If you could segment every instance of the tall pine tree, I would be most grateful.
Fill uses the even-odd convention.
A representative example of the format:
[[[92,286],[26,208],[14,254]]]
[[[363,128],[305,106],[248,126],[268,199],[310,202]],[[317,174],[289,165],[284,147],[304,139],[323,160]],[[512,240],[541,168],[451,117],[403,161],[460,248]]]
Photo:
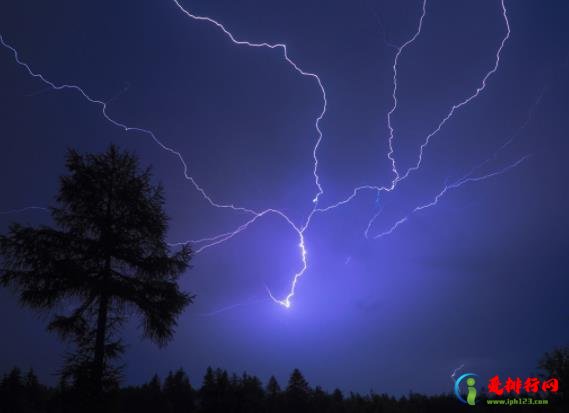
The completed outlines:
[[[181,291],[176,281],[189,266],[190,250],[185,247],[172,255],[164,239],[167,231],[167,218],[163,209],[164,199],[162,186],[152,184],[150,169],[140,170],[136,157],[112,145],[105,153],[82,155],[72,150],[68,152],[66,164],[69,174],[60,178],[60,187],[55,206],[50,209],[56,228],[12,225],[7,235],[0,237],[0,283],[18,290],[20,300],[23,304],[42,311],[73,307],[62,314],[55,314],[48,327],[75,343],[78,351],[68,358],[64,373],[72,374],[76,382],[88,383],[89,393],[96,396],[115,379],[111,360],[121,354],[123,347],[117,333],[127,316],[134,314],[140,316],[144,335],[163,346],[173,335],[177,318],[193,297]]]

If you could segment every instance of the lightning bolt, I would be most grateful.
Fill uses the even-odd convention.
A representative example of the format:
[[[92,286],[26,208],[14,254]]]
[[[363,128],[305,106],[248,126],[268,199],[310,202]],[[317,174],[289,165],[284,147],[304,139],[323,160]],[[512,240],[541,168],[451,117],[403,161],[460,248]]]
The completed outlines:
[[[322,107],[314,122],[317,137],[312,150],[313,164],[312,171],[316,192],[312,198],[313,208],[302,225],[295,224],[284,212],[274,208],[258,211],[231,203],[220,202],[212,198],[190,173],[188,164],[180,152],[164,143],[153,131],[141,127],[128,125],[110,116],[108,105],[114,98],[106,101],[94,98],[78,85],[72,84],[56,84],[40,73],[32,70],[29,64],[21,59],[17,50],[0,36],[0,44],[11,52],[16,63],[25,69],[30,76],[39,80],[49,88],[56,91],[69,90],[76,92],[89,103],[98,107],[104,119],[125,132],[139,133],[148,136],[163,150],[176,157],[182,167],[184,176],[191,184],[212,207],[249,214],[248,220],[231,231],[208,237],[168,244],[174,246],[191,243],[196,254],[223,243],[237,236],[262,218],[271,215],[283,219],[297,235],[301,266],[292,278],[288,292],[283,299],[276,298],[267,286],[267,292],[270,299],[288,309],[296,292],[298,282],[308,269],[307,252],[304,235],[315,215],[330,211],[349,203],[363,191],[377,191],[377,203],[382,192],[391,192],[414,171],[419,169],[423,160],[424,151],[432,139],[454,115],[456,111],[474,100],[486,87],[488,79],[498,70],[502,51],[510,35],[510,26],[504,0],[500,1],[507,32],[497,51],[494,65],[483,77],[480,85],[473,94],[453,106],[433,131],[428,134],[420,147],[417,163],[401,175],[397,167],[393,142],[396,136],[391,116],[397,111],[398,69],[399,61],[404,51],[420,36],[427,7],[427,1],[423,0],[420,17],[417,28],[411,37],[400,46],[392,46],[395,50],[393,69],[393,87],[392,96],[393,104],[387,114],[388,143],[389,149],[387,157],[391,164],[393,178],[388,186],[363,185],[354,188],[348,197],[324,207],[319,207],[319,201],[324,192],[318,171],[319,167],[318,151],[324,138],[320,123],[326,114],[328,102],[323,82],[317,74],[305,70],[290,57],[286,44],[280,43],[252,42],[240,39],[236,36],[222,23],[209,17],[195,14],[186,8],[177,0],[172,0],[177,8],[186,16],[194,21],[207,23],[216,27],[235,45],[281,51],[284,61],[301,76],[313,79],[318,87],[322,98]],[[526,156],[517,162],[502,169],[489,174],[476,176],[469,175],[445,187],[435,197],[433,201],[415,208],[410,214],[435,205],[448,192],[468,183],[478,182],[504,173],[524,161]],[[408,220],[409,215],[394,223],[389,230],[373,237],[378,238],[388,235]],[[379,211],[370,220],[365,231],[366,238],[373,223],[381,211]],[[10,213],[32,209],[46,209],[38,207],[29,207],[7,212]],[[236,304],[220,310],[225,311],[242,304]]]
[[[209,17],[197,15],[192,13],[182,6],[178,0],[173,0],[176,6],[188,17],[197,21],[203,21],[212,24],[218,28],[236,45],[258,48],[280,49],[286,62],[298,73],[302,76],[312,78],[316,81],[322,95],[323,103],[322,109],[315,121],[315,129],[317,130],[318,136],[316,143],[313,149],[313,161],[314,159],[313,173],[317,189],[317,193],[313,199],[313,203],[317,203],[320,196],[324,193],[318,173],[319,162],[317,155],[318,150],[323,138],[323,133],[320,127],[320,123],[326,113],[327,105],[327,99],[326,92],[321,79],[317,74],[305,71],[289,57],[287,46],[283,43],[272,44],[264,42],[256,43],[238,39],[221,23]]]
[[[480,86],[469,96],[451,107],[447,114],[439,123],[435,129],[428,134],[419,149],[418,159],[415,165],[407,169],[403,176],[399,175],[393,155],[393,149],[394,129],[391,123],[391,116],[397,107],[397,99],[396,95],[397,87],[397,66],[398,60],[404,48],[414,41],[419,35],[421,31],[423,19],[426,13],[426,0],[423,4],[423,12],[421,16],[418,28],[414,36],[406,43],[397,50],[395,61],[393,66],[394,78],[393,82],[394,86],[392,95],[394,104],[388,114],[389,143],[390,151],[388,157],[392,163],[392,169],[395,175],[394,179],[389,187],[372,187],[378,194],[382,192],[390,192],[394,190],[398,183],[408,178],[411,173],[419,169],[423,161],[424,152],[431,140],[453,116],[455,112],[475,99],[485,90],[488,80],[498,69],[503,48],[510,36],[511,32],[505,1],[501,0],[502,15],[505,23],[506,33],[502,39],[496,52],[494,64],[490,70],[482,78]],[[362,186],[355,189],[353,193],[345,200],[333,206],[340,205],[348,202],[355,197],[357,193],[368,188],[368,186]],[[377,213],[372,216],[364,233],[366,237],[370,228],[373,224],[379,214]],[[401,222],[397,222],[392,229],[393,230],[406,221]],[[387,231],[387,236],[392,232]]]
[[[535,101],[531,106],[528,111],[527,116],[525,120],[518,129],[507,138],[501,146],[497,148],[493,155],[474,167],[468,175],[470,175],[492,161],[496,160],[501,152],[517,140],[522,131],[524,131],[531,122],[535,116],[535,112],[540,104],[542,100],[544,95],[548,88],[546,83],[541,89]]]
[[[456,380],[455,378],[457,373],[465,367],[465,364],[461,364],[460,366],[456,368],[452,371],[450,376],[454,383]]]
[[[428,134],[424,142],[420,147],[418,160],[415,166],[408,169],[404,176],[399,179],[402,180],[408,177],[410,173],[419,169],[423,159],[424,150],[428,145],[433,136],[435,136],[452,117],[457,110],[463,107],[478,97],[482,91],[484,91],[487,85],[488,80],[498,69],[500,62],[502,51],[511,34],[511,30],[506,8],[505,5],[505,0],[501,0],[502,13],[506,28],[506,34],[502,39],[495,55],[495,62],[493,66],[486,74],[483,78],[480,85],[475,92],[459,103],[453,105],[447,114],[433,131]]]
[[[216,310],[209,312],[200,314],[200,316],[205,317],[210,317],[218,315],[227,311],[233,310],[233,309],[245,306],[247,306],[259,303],[269,301],[268,297],[263,297],[265,298],[251,300],[247,302],[241,303],[237,303],[232,305],[226,306]]]
[[[410,214],[400,219],[388,230],[378,234],[373,237],[375,240],[392,234],[399,226],[408,221],[411,215],[420,211],[437,205],[442,198],[449,192],[469,183],[473,183],[482,181],[501,175],[515,168],[528,159],[531,155],[526,155],[515,162],[501,169],[484,175],[476,176],[467,176],[462,178],[451,184],[445,185],[441,191],[430,201],[424,204],[418,206],[413,209]]]
[[[0,215],[4,215],[15,214],[21,213],[29,211],[49,211],[49,208],[45,207],[35,206],[29,206],[27,207],[26,207],[4,211],[0,211]]]
[[[268,214],[275,214],[283,218],[299,236],[299,247],[301,252],[302,266],[301,270],[294,276],[290,292],[284,300],[276,300],[286,307],[290,307],[290,299],[294,295],[297,281],[307,269],[306,252],[303,233],[306,228],[300,228],[292,222],[292,220],[281,211],[274,209],[268,209],[261,212],[232,204],[222,204],[214,201],[190,174],[188,165],[181,153],[163,143],[153,131],[141,127],[131,126],[113,118],[108,112],[108,103],[92,97],[80,86],[73,84],[63,84],[59,85],[47,79],[43,74],[35,72],[31,69],[30,65],[21,59],[17,50],[11,45],[5,41],[4,37],[0,34],[0,42],[3,47],[11,51],[17,64],[24,68],[31,77],[38,79],[55,91],[72,90],[79,93],[85,100],[99,107],[104,118],[113,125],[122,129],[126,132],[137,132],[147,135],[164,150],[176,156],[183,166],[184,177],[188,180],[210,205],[216,208],[230,209],[234,211],[247,213],[254,216],[234,231],[195,241],[199,243],[207,242],[194,252],[199,253],[213,246],[218,245],[234,237],[260,218]],[[315,204],[323,191],[319,183],[317,172],[318,166],[316,152],[322,136],[318,123],[325,113],[326,99],[325,104],[321,114],[316,121],[316,126],[319,133],[319,138],[313,152],[316,161],[314,165],[314,174],[318,188],[318,192],[314,199]],[[315,75],[300,70],[286,55],[286,45],[267,45],[266,47],[274,48],[282,46],[287,60],[302,74],[306,76],[315,76],[322,91],[324,91],[320,79]],[[250,44],[254,47],[261,47],[265,44]],[[21,210],[33,209],[36,207],[26,207]],[[207,19],[195,16],[199,21]],[[7,211],[11,213],[16,211]]]
[[[498,158],[499,153],[513,143],[528,126],[534,118],[536,110],[541,103],[548,86],[546,83],[541,89],[536,99],[529,109],[526,118],[519,128],[506,139],[502,145],[497,148],[493,154],[482,162],[475,166],[462,178],[450,185],[445,183],[443,190],[436,195],[433,201],[427,204],[416,207],[412,212],[416,212],[436,205],[441,198],[449,191],[468,183],[481,181],[504,173],[517,166],[530,157],[528,154],[513,164],[494,172],[484,175],[476,177],[472,177],[477,170]],[[372,237],[376,239],[392,234],[398,227],[409,220],[409,216],[405,216],[397,221],[388,229]],[[364,232],[364,237],[369,238],[369,233],[373,224],[377,217],[382,213],[381,209],[373,215]]]
[[[21,59],[17,50],[5,41],[4,37],[0,33],[0,44],[5,48],[11,51],[17,64],[24,68],[31,77],[38,79],[53,90],[57,91],[70,90],[77,92],[86,100],[90,103],[99,107],[104,118],[113,125],[120,128],[126,132],[136,132],[144,134],[152,138],[152,140],[164,150],[177,157],[183,167],[184,176],[212,207],[231,209],[235,211],[244,212],[251,214],[255,214],[254,210],[236,206],[232,204],[223,204],[215,202],[189,173],[188,165],[180,152],[166,145],[159,139],[155,133],[150,130],[139,127],[126,125],[120,121],[115,119],[108,114],[108,102],[91,97],[84,89],[77,85],[73,84],[56,84],[48,79],[42,74],[33,71],[29,65]]]
[[[388,159],[391,161],[392,171],[394,175],[394,180],[391,185],[394,186],[396,181],[398,181],[400,177],[396,166],[396,162],[393,156],[394,152],[393,144],[394,136],[394,128],[392,125],[391,118],[394,112],[396,111],[398,102],[397,97],[397,90],[398,86],[397,79],[398,74],[397,69],[399,59],[404,49],[413,43],[419,36],[421,32],[424,18],[425,18],[427,1],[424,0],[422,4],[422,13],[420,17],[417,29],[413,36],[399,47],[397,48],[392,68],[393,72],[393,90],[392,95],[393,105],[387,114],[387,125],[389,132],[388,141],[389,151],[387,155]]]

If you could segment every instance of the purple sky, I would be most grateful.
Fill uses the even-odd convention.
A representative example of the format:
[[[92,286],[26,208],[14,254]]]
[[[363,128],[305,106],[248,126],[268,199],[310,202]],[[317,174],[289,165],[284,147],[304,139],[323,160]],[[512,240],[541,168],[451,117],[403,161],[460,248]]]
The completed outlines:
[[[568,211],[569,28],[567,2],[506,1],[511,34],[502,51],[499,66],[477,98],[457,110],[426,147],[422,167],[389,193],[361,192],[352,201],[332,211],[314,215],[304,235],[308,266],[287,309],[269,300],[266,286],[279,298],[287,296],[293,275],[301,268],[298,233],[279,215],[268,214],[228,241],[197,254],[182,284],[198,298],[181,317],[174,341],[163,350],[141,340],[134,318],[126,330],[126,382],[139,383],[182,366],[197,384],[208,365],[284,380],[298,366],[312,384],[364,392],[450,392],[450,372],[460,365],[481,375],[529,375],[544,352],[569,341],[567,299],[569,294]],[[34,70],[56,84],[78,84],[92,97],[108,103],[108,115],[123,123],[153,131],[159,139],[182,154],[193,177],[218,203],[230,203],[256,210],[279,209],[300,229],[310,213],[315,192],[313,150],[318,137],[314,122],[322,109],[322,94],[314,77],[298,75],[279,50],[235,45],[216,25],[186,17],[173,1],[80,3],[71,1],[53,3],[22,1],[0,4],[0,34]],[[323,208],[347,198],[358,185],[389,186],[393,178],[389,158],[387,114],[392,108],[394,50],[414,35],[421,13],[420,1],[185,1],[186,9],[222,22],[237,38],[257,43],[286,43],[290,58],[304,70],[320,76],[329,106],[319,125],[324,135],[317,152],[322,193],[318,206]],[[143,133],[125,132],[105,120],[99,109],[73,90],[53,91],[18,65],[8,48],[0,48],[1,92],[0,211],[52,204],[67,147],[96,152],[114,142],[137,153],[143,165],[153,165],[156,180],[165,184],[172,242],[197,239],[234,230],[252,217],[245,213],[211,207],[185,178],[179,160]],[[420,146],[454,106],[473,95],[496,61],[496,53],[507,32],[500,2],[448,1],[428,2],[421,34],[398,56],[398,105],[392,115],[394,157],[402,173],[417,162]],[[66,347],[45,331],[45,318],[20,307],[11,291],[0,290],[0,319],[11,334],[1,340],[0,372],[16,365],[35,368],[43,380],[52,382]],[[441,190],[475,170],[472,178],[500,171],[529,154],[529,158],[504,174],[448,191],[436,206],[412,213],[415,207],[431,202]],[[51,222],[44,211],[0,214],[1,231],[14,221],[35,225]],[[403,218],[408,218],[390,234],[373,240]],[[363,234],[371,218],[378,214],[365,239]]]

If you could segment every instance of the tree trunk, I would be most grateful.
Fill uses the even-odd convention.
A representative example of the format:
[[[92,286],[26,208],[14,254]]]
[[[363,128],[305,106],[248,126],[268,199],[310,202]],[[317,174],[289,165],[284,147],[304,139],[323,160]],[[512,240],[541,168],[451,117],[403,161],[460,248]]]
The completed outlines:
[[[106,260],[105,269],[105,273],[103,277],[98,313],[95,345],[94,364],[93,372],[94,390],[95,396],[100,396],[102,392],[102,386],[105,367],[105,346],[107,330],[107,320],[109,299],[107,289],[107,281],[110,275],[111,267],[111,260],[109,256]]]
[[[94,364],[93,369],[94,393],[97,398],[102,395],[105,366],[105,347],[107,330],[108,308],[109,300],[108,285],[111,275],[111,263],[112,257],[110,243],[112,209],[113,187],[114,178],[112,175],[108,187],[108,195],[107,195],[105,228],[103,228],[101,240],[105,250],[105,263],[103,275],[101,282],[101,288],[97,322],[95,345]]]

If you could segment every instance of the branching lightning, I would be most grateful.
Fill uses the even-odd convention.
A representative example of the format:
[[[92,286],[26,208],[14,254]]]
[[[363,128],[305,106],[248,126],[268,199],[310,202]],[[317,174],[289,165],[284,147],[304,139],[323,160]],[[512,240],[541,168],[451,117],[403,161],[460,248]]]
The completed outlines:
[[[320,178],[318,174],[318,161],[317,152],[323,138],[323,134],[320,128],[320,123],[326,113],[327,103],[326,91],[320,78],[317,74],[305,71],[289,57],[287,46],[283,43],[270,44],[265,42],[256,43],[237,39],[223,24],[209,17],[196,15],[192,13],[182,6],[178,0],[173,0],[177,7],[187,16],[196,21],[204,21],[214,25],[218,28],[236,45],[241,45],[258,48],[281,49],[286,62],[293,67],[296,72],[303,76],[315,79],[321,92],[323,101],[322,109],[315,121],[315,125],[318,135],[316,143],[313,149],[313,158],[314,160],[313,173],[318,192],[313,199],[313,203],[317,203],[320,197],[324,192],[320,182]]]
[[[29,211],[49,211],[49,208],[45,207],[35,206],[30,206],[22,208],[4,211],[0,211],[0,215],[5,215],[21,213]]]
[[[423,159],[424,150],[430,142],[431,138],[437,134],[442,128],[452,117],[456,111],[469,103],[478,97],[482,91],[484,91],[487,85],[488,80],[498,69],[503,48],[510,36],[511,32],[510,25],[504,0],[501,0],[502,13],[506,28],[506,33],[499,46],[495,55],[495,61],[493,66],[490,71],[487,72],[483,78],[480,85],[473,94],[457,104],[453,105],[446,116],[442,119],[436,128],[428,134],[424,142],[420,147],[418,160],[415,166],[408,169],[406,173],[399,179],[402,180],[408,177],[410,173],[419,169]]]
[[[397,68],[400,57],[404,49],[415,41],[421,33],[424,17],[425,19],[427,1],[423,0],[422,7],[422,13],[420,17],[417,29],[414,35],[407,41],[397,48],[392,68],[393,72],[393,91],[392,93],[393,105],[387,114],[387,125],[389,132],[388,142],[389,150],[387,157],[391,162],[394,179],[391,186],[395,186],[395,182],[399,180],[399,173],[396,166],[396,162],[393,156],[394,152],[393,144],[394,134],[394,128],[392,125],[391,118],[394,112],[396,111],[398,102],[397,98],[398,76]]]
[[[458,103],[453,105],[445,117],[439,123],[436,128],[427,135],[424,142],[420,145],[418,159],[415,165],[407,169],[403,176],[400,176],[393,160],[392,163],[396,177],[389,188],[382,187],[375,189],[379,192],[384,191],[392,191],[396,187],[398,183],[408,178],[411,173],[419,169],[423,161],[424,151],[432,139],[454,115],[456,111],[469,103],[478,97],[482,91],[486,88],[488,79],[498,70],[502,51],[511,33],[510,25],[504,0],[501,0],[502,15],[506,26],[506,34],[502,39],[495,55],[495,61],[493,66],[484,76],[479,87],[470,96]],[[402,49],[400,48],[396,57],[394,66],[394,105],[388,115],[388,126],[390,133],[390,151],[392,151],[393,129],[391,125],[391,115],[397,106],[396,91],[397,86],[396,79],[396,74],[397,60]],[[415,40],[420,32],[422,22],[425,12],[426,3],[423,3],[423,10],[417,34],[412,40]],[[369,221],[365,234],[367,236],[370,228],[379,214],[375,214]],[[395,224],[390,233],[404,221]],[[393,158],[391,153],[390,159]],[[355,196],[355,192],[351,195]]]
[[[314,80],[322,97],[322,107],[314,121],[317,138],[312,148],[313,165],[312,170],[316,191],[312,198],[313,208],[302,225],[296,224],[282,211],[272,208],[260,211],[233,204],[214,200],[190,173],[188,164],[180,152],[164,143],[153,131],[141,127],[128,125],[110,115],[108,106],[112,99],[105,101],[94,98],[81,87],[74,84],[56,84],[40,73],[33,70],[28,63],[21,59],[17,50],[0,35],[0,44],[12,53],[16,63],[25,69],[30,76],[39,80],[50,89],[57,91],[68,90],[76,92],[89,103],[98,107],[105,120],[126,132],[135,132],[149,136],[161,149],[175,156],[181,164],[184,176],[212,207],[248,214],[248,220],[233,230],[213,236],[169,244],[173,246],[191,244],[196,254],[224,243],[240,234],[262,218],[270,215],[283,219],[297,235],[301,263],[300,268],[292,278],[288,292],[283,299],[276,298],[267,286],[268,296],[276,303],[289,308],[296,291],[298,282],[308,269],[307,251],[305,241],[305,233],[315,215],[327,212],[350,203],[357,195],[365,191],[375,191],[378,197],[383,192],[391,192],[414,171],[420,169],[426,148],[432,139],[454,115],[456,111],[476,99],[486,87],[488,79],[498,70],[502,51],[510,35],[510,26],[504,0],[500,0],[506,31],[496,52],[494,65],[483,77],[480,85],[473,94],[451,107],[447,114],[427,136],[420,147],[417,162],[401,175],[398,169],[393,144],[396,133],[392,121],[392,116],[398,108],[398,70],[399,60],[406,48],[415,42],[420,35],[427,12],[427,0],[422,1],[421,13],[416,29],[411,37],[400,46],[393,46],[395,53],[392,69],[393,73],[392,105],[387,114],[388,145],[389,149],[387,155],[393,174],[390,184],[385,186],[365,185],[355,187],[348,197],[324,207],[319,206],[319,201],[324,192],[318,171],[319,167],[318,151],[324,138],[320,123],[326,114],[328,104],[326,91],[322,79],[315,73],[305,70],[290,57],[286,44],[282,43],[251,42],[239,39],[223,24],[212,18],[195,14],[185,7],[177,0],[172,0],[177,8],[186,16],[194,21],[207,23],[216,27],[235,45],[281,51],[284,61],[301,76]],[[501,169],[484,175],[474,175],[475,171],[451,184],[447,184],[430,202],[416,207],[409,214],[397,221],[388,230],[371,237],[376,239],[391,234],[401,225],[408,221],[411,214],[435,205],[447,193],[468,183],[478,182],[504,173],[517,166],[528,157],[524,157],[516,162]],[[367,239],[374,222],[381,212],[381,209],[370,220],[364,233]],[[28,207],[20,210],[7,211],[1,214],[20,212],[32,209],[47,209],[40,207]],[[208,315],[213,315],[241,305],[235,304]]]
[[[34,72],[28,64],[21,59],[17,50],[5,41],[4,37],[0,33],[0,44],[5,48],[11,51],[17,64],[24,68],[31,77],[38,79],[55,91],[69,90],[77,92],[87,101],[99,107],[104,118],[113,125],[122,129],[126,132],[138,132],[149,136],[164,150],[176,156],[182,164],[185,177],[211,206],[218,208],[226,208],[241,212],[245,212],[251,214],[255,214],[254,210],[236,206],[232,204],[221,204],[214,201],[189,173],[188,165],[183,157],[181,153],[166,145],[151,131],[147,129],[127,125],[111,117],[108,113],[108,102],[92,98],[84,89],[77,85],[71,84],[64,84],[58,85],[49,80],[41,73]]]
[[[523,162],[527,160],[530,156],[526,155],[515,162],[501,169],[484,175],[476,176],[466,176],[458,180],[451,184],[446,184],[440,192],[430,201],[416,207],[406,216],[395,222],[392,227],[385,231],[374,236],[373,239],[378,239],[384,237],[393,233],[399,226],[408,221],[411,215],[420,211],[437,205],[441,199],[449,192],[469,183],[473,183],[483,181],[503,174],[518,166]],[[369,232],[369,225],[367,230]]]

